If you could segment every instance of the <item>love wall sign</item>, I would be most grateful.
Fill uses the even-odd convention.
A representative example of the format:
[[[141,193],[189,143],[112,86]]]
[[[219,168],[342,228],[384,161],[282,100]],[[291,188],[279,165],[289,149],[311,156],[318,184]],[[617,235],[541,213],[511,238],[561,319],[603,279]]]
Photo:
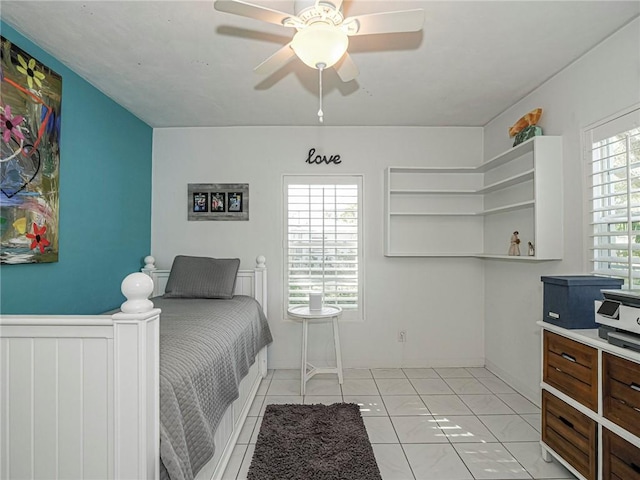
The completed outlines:
[[[316,148],[311,148],[308,153],[307,160],[306,158],[305,163],[310,164],[333,164],[338,165],[342,163],[341,158],[339,154],[327,156],[326,155],[316,154]]]

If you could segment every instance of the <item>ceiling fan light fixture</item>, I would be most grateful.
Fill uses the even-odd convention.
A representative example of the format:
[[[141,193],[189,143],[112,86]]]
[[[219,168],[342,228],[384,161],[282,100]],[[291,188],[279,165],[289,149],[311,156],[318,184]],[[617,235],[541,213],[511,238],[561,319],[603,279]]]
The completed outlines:
[[[342,57],[345,53],[348,47],[348,36],[340,29],[325,23],[319,22],[310,25],[298,31],[295,35],[291,43],[291,47],[299,58],[307,65],[317,69],[321,64],[323,68],[328,68],[336,64]]]

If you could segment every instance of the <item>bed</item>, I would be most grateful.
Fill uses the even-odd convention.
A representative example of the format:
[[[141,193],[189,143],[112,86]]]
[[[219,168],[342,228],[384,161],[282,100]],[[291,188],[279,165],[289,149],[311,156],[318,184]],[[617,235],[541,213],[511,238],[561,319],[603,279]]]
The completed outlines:
[[[123,281],[122,290],[127,299],[118,313],[87,316],[0,316],[0,436],[0,478],[63,478],[156,479],[160,478],[209,480],[221,478],[261,380],[266,373],[266,346],[271,340],[264,315],[267,305],[266,269],[263,257],[258,257],[256,269],[234,271],[233,298],[209,300],[181,298],[180,292],[171,298],[147,298],[167,291],[175,293],[169,270],[157,270],[148,256],[143,273],[131,274]],[[166,359],[193,344],[210,325],[217,325],[208,333],[223,340],[214,345],[203,341],[195,349],[209,354],[207,361],[216,363],[216,376],[205,363],[188,354],[184,365],[167,367]],[[215,385],[216,392],[224,392],[199,411],[184,403],[184,392],[199,384]],[[248,308],[257,313],[257,320],[235,319],[227,330],[206,319],[206,303],[215,304],[220,315]],[[240,347],[234,347],[231,332],[246,332]],[[190,326],[183,338],[172,336],[179,323]],[[197,372],[184,374],[190,363]],[[206,404],[201,394],[193,404]],[[234,352],[221,360],[224,350]],[[174,385],[175,378],[182,378],[178,386]]]

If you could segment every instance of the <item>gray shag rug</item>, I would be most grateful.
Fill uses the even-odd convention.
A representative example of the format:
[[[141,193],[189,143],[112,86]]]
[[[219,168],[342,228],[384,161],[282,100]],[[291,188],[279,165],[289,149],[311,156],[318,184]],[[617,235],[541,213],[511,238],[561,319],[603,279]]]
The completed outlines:
[[[382,480],[358,405],[345,403],[336,403],[332,405],[268,405],[260,429],[253,458],[248,473],[248,480]]]

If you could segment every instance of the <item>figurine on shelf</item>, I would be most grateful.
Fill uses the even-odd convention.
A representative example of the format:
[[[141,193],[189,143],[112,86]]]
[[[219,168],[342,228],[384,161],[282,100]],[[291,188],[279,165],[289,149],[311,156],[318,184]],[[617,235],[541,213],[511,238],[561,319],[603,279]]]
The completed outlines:
[[[510,247],[508,253],[509,256],[520,256],[520,252],[519,245],[521,241],[518,237],[519,233],[518,231],[514,231],[511,237],[510,242]]]
[[[529,240],[528,245],[528,256],[535,256],[535,252],[534,245]]]

